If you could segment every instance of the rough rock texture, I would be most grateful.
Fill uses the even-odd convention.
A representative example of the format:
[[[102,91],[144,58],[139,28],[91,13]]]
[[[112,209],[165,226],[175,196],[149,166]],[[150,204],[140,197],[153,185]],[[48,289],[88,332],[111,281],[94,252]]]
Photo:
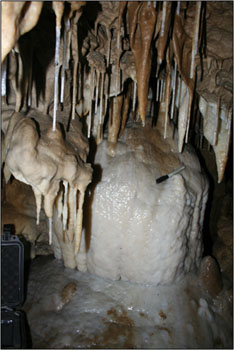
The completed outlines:
[[[128,280],[136,282],[157,284],[174,282],[185,273],[200,263],[202,252],[202,242],[201,233],[208,188],[205,177],[201,173],[201,169],[198,161],[192,149],[188,147],[181,156],[176,152],[176,143],[164,141],[158,130],[152,130],[149,124],[143,129],[134,123],[125,133],[117,145],[115,159],[106,155],[106,141],[100,145],[94,162],[102,166],[101,180],[95,186],[90,214],[91,218],[91,235],[87,255],[87,265],[88,271],[107,278]],[[160,184],[156,184],[156,178],[179,167],[182,162],[187,168],[181,173]]]
[[[1,57],[3,61],[8,53],[14,46],[19,37],[25,33],[31,30],[36,24],[39,18],[40,14],[43,4],[43,2],[21,2],[3,2],[2,7],[2,41],[2,53]]]
[[[213,259],[211,256],[207,256],[203,258],[201,263],[199,277],[200,281],[199,281],[201,286],[213,297],[215,297],[221,292],[222,288],[222,279],[218,264],[217,263],[214,258]]]
[[[56,205],[59,209],[59,214],[63,213],[63,217],[64,231],[68,232],[70,242],[73,242],[73,255],[79,248],[82,229],[82,212],[85,189],[91,180],[92,172],[90,164],[85,163],[88,151],[88,144],[86,138],[82,135],[80,122],[77,120],[70,125],[70,130],[66,134],[65,130],[58,125],[56,132],[52,132],[51,122],[51,118],[37,111],[32,111],[26,116],[21,113],[14,113],[9,122],[4,142],[5,149],[4,160],[5,164],[4,167],[19,180],[32,187],[36,199],[37,224],[39,221],[43,197],[44,199],[44,210],[46,215],[49,219],[49,243],[52,244],[52,219],[54,208],[55,200],[59,192]],[[79,191],[79,202],[77,205],[77,193]],[[63,195],[62,183],[63,183],[65,194],[63,199]]]
[[[229,281],[233,281],[233,222],[231,218],[225,216],[221,216],[218,222],[217,228],[217,232],[218,238],[217,238],[213,247],[213,252],[220,266],[221,271],[231,280]]]
[[[20,111],[22,105],[38,107],[45,113],[51,108],[54,100],[57,108],[57,94],[52,92],[62,86],[62,80],[72,91],[72,117],[74,118],[76,102],[80,113],[80,104],[84,90],[85,73],[89,71],[91,66],[87,59],[91,52],[102,55],[104,60],[103,80],[105,87],[104,92],[98,97],[99,78],[94,79],[92,92],[88,103],[90,112],[89,125],[91,129],[92,105],[95,100],[95,113],[98,103],[101,111],[98,117],[100,135],[105,124],[103,119],[107,113],[110,97],[116,96],[125,90],[124,81],[126,68],[121,67],[121,60],[126,53],[133,55],[136,68],[136,79],[133,90],[133,96],[138,95],[137,109],[143,123],[146,115],[148,90],[157,84],[161,73],[167,73],[167,87],[166,97],[168,109],[165,114],[168,119],[170,101],[179,87],[173,75],[180,74],[188,90],[188,100],[183,108],[186,113],[179,113],[178,126],[180,131],[179,148],[182,152],[183,145],[189,138],[189,133],[192,116],[192,103],[196,108],[193,98],[197,93],[205,99],[208,104],[215,103],[223,109],[232,110],[232,18],[233,6],[232,2],[148,2],[106,2],[66,2],[62,4],[55,2],[36,3],[22,2],[15,4],[4,4],[3,10],[3,46],[7,46],[5,54],[16,44],[13,51],[9,55],[10,60],[4,63],[6,80],[11,81],[12,65],[12,55],[17,63],[13,74],[14,88],[16,96],[16,111]],[[208,121],[210,130],[215,128],[216,139],[212,143],[209,136],[205,131],[204,135],[215,149],[218,163],[223,163],[219,172],[219,182],[222,178],[228,154],[232,115],[231,110],[226,129],[222,126],[220,133],[218,128],[219,114],[217,107],[217,115]],[[61,83],[58,85],[58,73],[61,66]],[[174,89],[170,84],[170,75],[175,82]],[[34,29],[18,40],[19,36],[33,28]],[[55,39],[55,25],[60,34]],[[4,93],[9,99],[9,90]],[[134,97],[131,102],[135,105]],[[30,96],[34,89],[34,96]]]
[[[39,225],[36,225],[36,207],[35,198],[31,187],[15,179],[14,179],[6,185],[5,189],[4,198],[2,198],[2,213],[1,228],[3,231],[3,224],[14,224],[15,228],[15,234],[19,235],[23,235],[31,244],[31,258],[32,258],[39,253],[43,255],[51,254],[53,251],[48,245],[48,223],[44,211],[42,211]]]
[[[146,102],[147,92],[149,87],[154,100],[156,93],[155,87],[161,80],[159,95],[166,97],[168,107],[165,114],[165,122],[160,125],[161,131],[166,125],[170,115],[169,105],[175,96],[181,103],[175,103],[174,114],[174,122],[179,130],[179,149],[183,152],[183,144],[189,130],[189,119],[193,90],[188,76],[192,61],[197,5],[193,2],[156,2],[146,3],[105,2],[67,2],[60,4],[61,10],[59,14],[54,12],[56,4],[50,2],[38,3],[26,2],[3,4],[3,47],[6,43],[9,54],[3,65],[6,74],[4,99],[7,117],[2,126],[3,133],[6,134],[8,122],[13,112],[36,108],[45,113],[51,113],[54,106],[54,77],[58,67],[54,62],[60,65],[65,81],[65,92],[63,101],[59,107],[65,111],[63,119],[59,119],[59,110],[57,119],[64,132],[67,128],[71,107],[78,103],[79,115],[89,112],[94,127],[91,135],[96,136],[97,130],[103,135],[105,125],[114,133],[109,154],[115,155],[115,143],[123,130],[130,108],[135,116],[139,112],[145,118],[144,109],[152,110]],[[201,99],[194,99],[194,116],[196,120],[196,111],[197,101],[205,100],[200,109],[205,123],[200,123],[199,134],[203,134],[215,150],[220,182],[223,178],[231,141],[232,105],[232,19],[233,3],[225,1],[202,3],[198,43],[199,55],[195,56],[194,66],[197,70],[197,79],[194,74],[195,94],[199,95]],[[58,196],[55,201],[56,209],[49,205],[49,216],[56,215],[53,219],[55,225],[61,226],[59,234],[54,236],[54,248],[56,256],[64,259],[66,266],[87,268],[81,253],[77,262],[72,248],[73,230],[63,233],[67,212],[63,211],[63,223],[56,217],[61,215],[61,208],[64,207],[65,185],[55,188],[54,194],[58,189]],[[90,97],[90,79],[89,74],[91,65],[88,61],[88,53],[93,52],[101,55],[104,63],[103,71],[104,83],[100,84],[96,69],[96,77],[92,85],[94,95]],[[175,164],[161,156],[167,152],[164,142],[156,162],[160,163],[160,174],[174,169]],[[33,126],[37,139],[36,125],[45,123],[42,139],[50,127],[44,115],[33,121],[33,114],[25,122]],[[114,113],[110,113],[112,102],[122,100],[122,94],[124,101],[121,113],[126,110],[125,116],[120,123],[120,108],[114,108]],[[34,224],[29,221],[26,226],[18,221],[17,232],[34,232]],[[3,213],[5,218],[10,221],[9,213],[16,209],[7,203]],[[56,40],[55,33],[61,19],[62,24],[61,41]],[[131,6],[138,8],[139,12],[134,14],[135,21],[128,20]],[[72,191],[68,191],[69,208],[74,207],[74,199]],[[72,130],[72,148],[76,149],[76,130]],[[55,59],[55,47],[60,45],[60,60]],[[157,113],[160,98],[154,106],[154,120],[158,118]],[[130,143],[129,147],[134,150],[129,162],[135,162],[135,148]],[[54,143],[48,153],[58,145],[51,134],[48,138]],[[69,215],[69,225],[74,225],[75,216]],[[79,21],[76,12],[81,6],[83,11]],[[19,36],[31,29],[35,25],[33,29],[18,40]],[[133,101],[138,91],[139,101]],[[61,140],[61,135],[58,130],[55,135]],[[87,149],[84,149],[83,156],[87,157]],[[188,102],[188,87],[190,87],[190,98]],[[151,147],[145,146],[149,152],[153,152]],[[16,157],[19,167],[22,160]],[[165,93],[165,84],[170,91]],[[3,172],[9,177],[6,167]],[[23,138],[19,138],[21,143],[26,142]],[[181,74],[183,82],[177,78]],[[57,86],[62,87],[62,79]],[[116,115],[114,123],[110,119]],[[81,107],[82,96],[85,102]],[[140,183],[144,186],[144,177]],[[200,189],[193,189],[197,194]],[[39,165],[35,162],[35,170]],[[172,84],[170,89],[170,75]],[[187,176],[187,169],[183,176]],[[190,125],[194,126],[192,119]],[[16,211],[14,218],[18,217]],[[189,161],[194,161],[193,156]]]

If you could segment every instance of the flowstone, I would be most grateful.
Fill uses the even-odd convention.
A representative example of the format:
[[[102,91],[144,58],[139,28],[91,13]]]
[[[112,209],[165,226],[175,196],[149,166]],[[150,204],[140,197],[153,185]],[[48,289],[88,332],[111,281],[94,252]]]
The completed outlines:
[[[158,129],[152,129],[149,120],[144,129],[136,123],[127,128],[123,136],[117,144],[115,157],[110,157],[107,153],[107,141],[103,142],[98,148],[95,161],[102,169],[101,180],[95,185],[90,210],[91,233],[86,232],[87,270],[100,276],[116,280],[120,279],[147,284],[166,284],[173,283],[189,271],[200,265],[203,250],[202,235],[202,227],[208,192],[208,183],[202,171],[197,157],[191,146],[186,146],[182,154],[177,152],[177,141],[170,138],[165,140]],[[181,166],[185,164],[185,169],[180,173],[159,184],[156,183],[156,178],[166,174]]]

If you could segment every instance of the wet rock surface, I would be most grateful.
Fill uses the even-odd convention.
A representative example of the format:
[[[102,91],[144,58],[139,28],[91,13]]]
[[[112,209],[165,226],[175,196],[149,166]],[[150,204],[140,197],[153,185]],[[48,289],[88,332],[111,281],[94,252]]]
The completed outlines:
[[[232,348],[232,320],[230,304],[228,300],[228,293],[224,287],[224,293],[213,299],[199,287],[196,275],[192,274],[175,285],[156,287],[120,281],[112,281],[63,267],[62,262],[49,257],[38,257],[32,262],[27,286],[27,296],[24,306],[31,332],[33,348],[47,349],[82,348],[144,348]],[[69,301],[60,308],[63,297]]]
[[[213,257],[209,256],[205,256],[207,257],[204,257],[201,263],[200,269],[200,273],[199,277],[200,281],[200,285],[214,298],[221,292],[222,288],[222,279],[218,264],[217,263]]]
[[[214,244],[213,249],[214,255],[216,258],[220,266],[221,271],[228,277],[230,281],[233,281],[233,223],[231,217],[221,216],[218,222],[217,229],[217,235],[218,235],[217,239]]]

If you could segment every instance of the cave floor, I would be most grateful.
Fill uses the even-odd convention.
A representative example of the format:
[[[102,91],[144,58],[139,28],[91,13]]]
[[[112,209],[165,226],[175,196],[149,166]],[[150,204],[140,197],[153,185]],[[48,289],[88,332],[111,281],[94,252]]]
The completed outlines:
[[[221,295],[215,300],[201,290],[197,283],[197,278],[194,274],[190,274],[183,280],[171,286],[151,286],[135,284],[127,282],[106,280],[90,274],[64,268],[62,261],[57,260],[50,256],[39,256],[31,262],[27,286],[27,295],[23,309],[26,313],[31,335],[33,348],[48,348],[52,349],[69,348],[142,348],[232,348],[232,314],[225,311],[225,302]]]

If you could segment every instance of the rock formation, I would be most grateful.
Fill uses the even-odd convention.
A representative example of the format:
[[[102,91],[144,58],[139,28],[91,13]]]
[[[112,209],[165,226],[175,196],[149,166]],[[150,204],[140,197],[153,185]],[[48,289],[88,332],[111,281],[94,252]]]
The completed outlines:
[[[232,2],[226,2],[105,2],[66,1],[62,2],[2,2],[2,100],[3,170],[7,183],[12,175],[17,179],[32,187],[36,201],[36,219],[38,223],[43,197],[45,214],[49,219],[49,238],[57,257],[63,257],[66,266],[75,267],[81,239],[83,207],[86,189],[91,180],[92,172],[90,165],[86,163],[89,150],[88,137],[93,145],[90,158],[94,164],[96,147],[98,157],[105,157],[101,150],[105,149],[109,162],[117,162],[122,145],[117,142],[124,136],[125,148],[132,147],[129,128],[141,120],[146,145],[148,129],[156,124],[160,141],[153,137],[155,144],[147,148],[150,153],[156,144],[165,142],[161,152],[156,150],[157,166],[152,162],[152,169],[160,175],[173,170],[172,163],[170,168],[165,167],[165,159],[176,156],[177,161],[186,158],[184,175],[177,175],[172,181],[184,195],[181,210],[187,211],[186,196],[193,196],[194,211],[202,211],[196,216],[197,223],[187,222],[195,237],[186,243],[182,240],[183,247],[190,241],[198,253],[187,251],[188,255],[176,263],[188,266],[198,265],[201,257],[200,228],[193,229],[193,225],[202,225],[207,188],[197,168],[193,186],[188,162],[198,162],[188,149],[187,144],[198,140],[198,150],[204,137],[214,149],[219,183],[224,178],[231,141],[232,105]],[[146,180],[142,179],[142,187],[147,187]],[[155,283],[162,280],[155,277]],[[129,174],[124,175],[127,182]],[[170,147],[173,143],[173,152]],[[168,281],[174,278],[169,276]]]

